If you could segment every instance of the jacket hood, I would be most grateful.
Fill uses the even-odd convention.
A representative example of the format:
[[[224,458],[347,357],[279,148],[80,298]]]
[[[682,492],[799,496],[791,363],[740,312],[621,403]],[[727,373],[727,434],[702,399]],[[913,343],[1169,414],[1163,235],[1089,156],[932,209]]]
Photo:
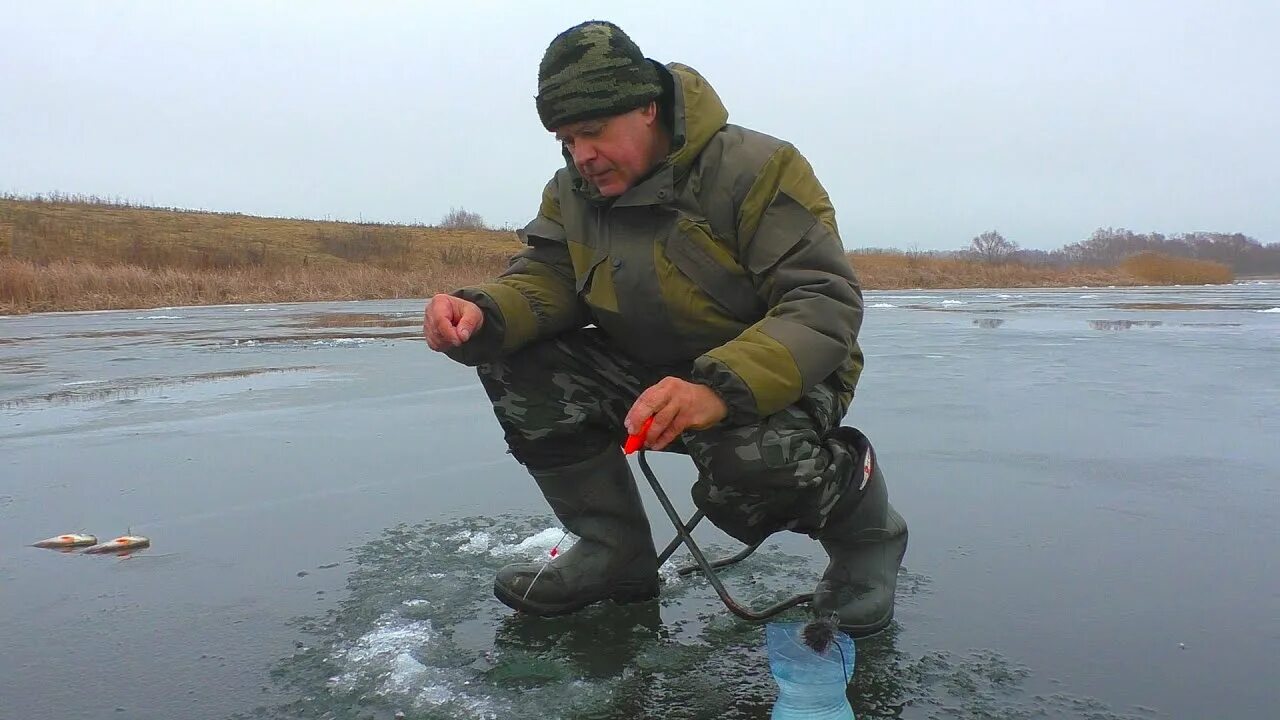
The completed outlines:
[[[672,107],[672,151],[667,159],[668,163],[675,166],[678,172],[688,167],[710,141],[727,123],[728,113],[719,96],[705,78],[692,68],[678,63],[671,63],[665,67],[673,80]]]

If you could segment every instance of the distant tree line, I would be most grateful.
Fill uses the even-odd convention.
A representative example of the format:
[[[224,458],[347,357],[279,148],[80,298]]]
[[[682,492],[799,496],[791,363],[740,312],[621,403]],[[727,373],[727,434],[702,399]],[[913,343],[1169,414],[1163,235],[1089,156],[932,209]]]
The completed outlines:
[[[1070,262],[1088,265],[1107,265],[1142,252],[1154,252],[1172,256],[1223,263],[1238,273],[1269,273],[1280,272],[1280,243],[1263,244],[1257,240],[1241,233],[1199,232],[1182,233],[1168,236],[1158,233],[1139,234],[1125,229],[1099,228],[1086,240],[1066,246],[1061,250]]]
[[[968,248],[957,253],[942,253],[946,255],[962,255],[992,263],[1015,262],[1026,265],[1058,267],[1077,266],[1112,267],[1131,257],[1145,253],[1155,253],[1175,257],[1216,262],[1228,266],[1238,274],[1280,274],[1280,243],[1264,244],[1242,233],[1194,232],[1166,235],[1159,233],[1138,233],[1122,228],[1099,228],[1087,239],[1053,250],[1024,249],[995,230],[985,232],[972,239]]]

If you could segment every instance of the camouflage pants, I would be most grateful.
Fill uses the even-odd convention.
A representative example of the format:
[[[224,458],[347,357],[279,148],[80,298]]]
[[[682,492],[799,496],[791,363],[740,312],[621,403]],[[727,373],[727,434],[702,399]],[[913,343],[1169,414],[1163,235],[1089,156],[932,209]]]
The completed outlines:
[[[856,459],[844,444],[825,437],[843,419],[849,400],[822,382],[793,405],[754,424],[684,432],[668,449],[690,455],[700,475],[692,489],[693,501],[720,529],[746,543],[756,542],[781,529],[817,534],[836,502],[850,486]],[[613,348],[598,329],[582,329],[533,344],[496,362],[477,367],[513,456],[531,470],[543,470],[573,464],[595,456],[611,444],[619,447],[626,436],[622,423],[636,396],[667,375],[688,379],[690,366],[660,367],[644,365]]]

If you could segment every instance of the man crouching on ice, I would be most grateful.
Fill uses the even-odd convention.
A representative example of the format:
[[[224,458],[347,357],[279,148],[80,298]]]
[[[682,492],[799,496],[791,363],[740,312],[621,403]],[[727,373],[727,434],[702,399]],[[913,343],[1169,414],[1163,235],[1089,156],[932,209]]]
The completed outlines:
[[[829,197],[806,160],[789,143],[727,123],[728,113],[709,83],[691,67],[648,60],[620,27],[593,20],[568,29],[552,40],[539,67],[536,107],[542,123],[561,142],[566,162],[544,189],[538,216],[519,233],[527,246],[496,281],[433,297],[425,310],[424,331],[429,347],[476,368],[513,454],[530,472],[559,520],[581,540],[551,562],[531,588],[541,564],[514,564],[499,570],[494,594],[510,608],[536,615],[563,615],[604,599],[634,603],[659,595],[656,553],[648,521],[620,442],[653,416],[645,447],[689,454],[698,470],[693,501],[722,530],[749,545],[785,529],[818,539],[831,559],[815,591],[814,612],[839,614],[841,628],[859,638],[879,631],[892,620],[897,571],[908,542],[905,522],[892,506],[868,440],[854,428],[841,427],[863,365],[857,337],[864,312],[860,287],[843,250]]]

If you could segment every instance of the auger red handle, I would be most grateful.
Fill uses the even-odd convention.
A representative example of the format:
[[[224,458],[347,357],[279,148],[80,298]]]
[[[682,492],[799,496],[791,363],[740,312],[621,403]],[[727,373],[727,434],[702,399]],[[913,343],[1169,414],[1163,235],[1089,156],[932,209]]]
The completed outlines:
[[[650,416],[643,424],[639,432],[628,436],[623,447],[623,451],[625,455],[629,455],[643,448],[644,442],[651,427],[654,420],[654,416]]]

